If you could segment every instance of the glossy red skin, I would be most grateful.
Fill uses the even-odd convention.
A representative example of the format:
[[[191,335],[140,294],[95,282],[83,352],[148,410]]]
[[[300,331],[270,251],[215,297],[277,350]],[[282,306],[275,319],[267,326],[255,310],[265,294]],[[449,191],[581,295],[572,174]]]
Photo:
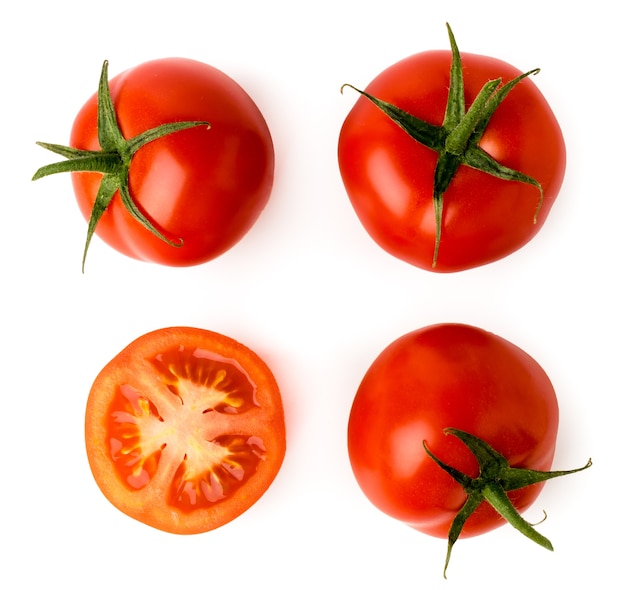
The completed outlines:
[[[212,128],[200,127],[177,132],[146,145],[135,154],[130,167],[130,191],[142,211],[164,235],[173,241],[185,240],[183,246],[178,249],[163,242],[130,217],[117,194],[97,226],[96,234],[119,251],[133,258],[174,266],[188,266],[206,262],[227,251],[248,232],[266,205],[272,188],[274,171],[274,150],[269,130],[261,112],[249,96],[237,83],[222,72],[204,63],[182,58],[172,58],[146,62],[111,79],[110,90],[123,136],[128,139],[166,122],[207,120]],[[97,134],[97,98],[94,94],[78,114],[71,133],[70,145],[83,149],[100,149]],[[85,218],[89,218],[101,176],[93,173],[72,173],[72,179],[78,204]]]
[[[485,150],[500,163],[535,178],[544,188],[544,200],[536,224],[533,222],[540,196],[537,188],[517,182],[504,181],[465,166],[460,168],[445,195],[441,241],[436,268],[432,268],[435,239],[435,217],[433,207],[433,182],[437,153],[417,142],[364,97],[360,97],[344,122],[339,138],[338,155],[341,174],[349,197],[358,217],[369,234],[382,248],[402,260],[421,268],[443,272],[459,271],[489,263],[509,255],[532,239],[543,225],[560,189],[565,172],[566,152],[561,129],[549,105],[532,80],[527,78],[512,90],[495,112],[480,143]],[[390,67],[374,79],[365,90],[377,98],[387,101],[432,124],[442,125],[445,113],[451,60],[450,51],[431,51],[411,56]],[[522,72],[502,61],[474,54],[462,54],[466,102],[468,106],[487,80],[502,77],[505,83]]]
[[[359,387],[351,411],[348,430],[348,450],[353,471],[359,485],[371,502],[383,512],[422,532],[438,537],[446,537],[453,519],[466,499],[464,489],[427,456],[422,445],[423,439],[438,458],[473,477],[478,474],[476,459],[458,439],[443,433],[443,428],[454,427],[480,437],[508,459],[512,466],[549,471],[553,460],[558,424],[558,405],[552,384],[543,370],[529,355],[503,338],[473,327],[455,324],[441,324],[420,329],[405,335],[388,346],[372,364]],[[484,502],[467,521],[461,536],[466,537],[484,533],[506,522]],[[508,494],[519,511],[526,509],[538,496],[543,485],[535,485]]]

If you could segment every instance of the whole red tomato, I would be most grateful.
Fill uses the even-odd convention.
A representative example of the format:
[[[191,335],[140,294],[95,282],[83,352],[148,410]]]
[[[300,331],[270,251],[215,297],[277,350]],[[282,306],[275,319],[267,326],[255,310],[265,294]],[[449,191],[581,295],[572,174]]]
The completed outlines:
[[[430,51],[413,55],[387,68],[367,86],[342,125],[338,146],[338,161],[345,188],[357,215],[368,233],[381,247],[398,258],[422,268],[442,272],[458,271],[489,263],[510,254],[528,242],[542,227],[561,187],[565,169],[566,153],[561,129],[547,101],[528,76],[539,71],[533,70],[524,74],[512,66],[494,58],[458,52],[451,32],[452,51]],[[477,107],[470,113],[470,105]]]
[[[574,470],[549,472],[555,450],[558,422],[558,404],[553,387],[547,375],[535,360],[519,348],[501,337],[474,327],[458,324],[437,324],[408,333],[390,344],[375,360],[362,380],[352,406],[348,427],[348,450],[353,472],[360,487],[371,502],[383,512],[422,532],[438,537],[448,537],[448,560],[453,543],[460,537],[481,534],[509,522],[521,532],[541,546],[552,549],[551,543],[519,515],[537,498],[546,480],[586,469],[591,463]]]
[[[503,338],[474,327],[456,324],[437,324],[408,333],[390,344],[371,365],[360,385],[351,410],[348,431],[348,446],[351,463],[357,480],[366,495],[379,509],[421,531],[437,537],[446,537],[453,519],[464,503],[464,489],[430,459],[422,445],[424,440],[433,454],[471,476],[477,475],[477,460],[460,441],[445,435],[444,429],[452,427],[478,436],[507,458],[512,466],[548,470],[553,460],[558,424],[558,404],[553,387],[546,373],[529,355]],[[485,503],[466,521],[463,536],[481,534],[506,522]],[[515,505],[520,511],[529,506],[538,496],[541,486],[533,486],[512,494]]]
[[[260,111],[248,94],[232,79],[214,67],[191,59],[171,58],[146,62],[115,77],[107,84],[105,63],[98,93],[93,95],[78,113],[71,132],[71,148],[46,144],[42,145],[69,158],[66,168],[43,167],[35,177],[70,169],[79,207],[95,233],[120,252],[137,259],[175,266],[195,265],[217,257],[238,242],[252,226],[268,201],[273,183],[274,153],[270,132]],[[160,134],[151,136],[151,131],[171,123],[191,122],[187,128],[167,129]],[[80,169],[80,156],[85,155],[97,163]],[[103,196],[108,200],[103,204],[95,201]],[[112,109],[105,110],[108,99]],[[113,157],[106,161],[102,153]]]

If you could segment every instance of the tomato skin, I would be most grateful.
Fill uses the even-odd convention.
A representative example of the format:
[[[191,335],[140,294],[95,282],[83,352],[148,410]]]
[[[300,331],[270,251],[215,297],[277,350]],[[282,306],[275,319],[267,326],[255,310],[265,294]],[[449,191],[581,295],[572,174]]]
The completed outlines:
[[[246,511],[262,496],[276,477],[284,459],[286,444],[283,406],[278,386],[269,368],[253,351],[226,336],[197,328],[173,327],[150,332],[133,341],[104,367],[93,383],[87,403],[85,418],[85,440],[88,460],[94,479],[107,499],[122,512],[154,528],[177,534],[197,534],[222,526]]]
[[[549,105],[535,84],[528,77],[515,87],[496,110],[479,145],[501,164],[535,178],[544,188],[544,199],[535,224],[534,219],[540,197],[538,189],[530,185],[502,180],[462,165],[445,193],[441,241],[436,266],[432,267],[436,227],[433,203],[433,185],[437,154],[416,141],[361,95],[345,120],[340,133],[338,147],[339,167],[348,196],[359,219],[370,236],[387,252],[417,267],[438,272],[454,272],[486,264],[502,258],[519,249],[534,237],[544,224],[561,187],[565,171],[566,151],[561,129]],[[433,125],[441,125],[444,119],[450,75],[451,51],[430,51],[413,55],[391,66],[376,77],[365,89],[369,94],[388,102]],[[501,77],[505,83],[522,73],[501,60],[462,52],[466,104],[470,105],[486,81]]]
[[[132,258],[173,266],[190,266],[208,261],[227,251],[247,233],[264,209],[272,190],[274,171],[274,150],[271,136],[263,115],[248,94],[233,80],[218,69],[197,61],[180,58],[167,58],[147,62],[126,71],[110,80],[110,90],[122,134],[128,139],[164,123],[176,121],[208,121],[212,128],[200,127],[181,131],[158,139],[141,148],[132,159],[129,180],[130,191],[140,209],[167,238],[177,243],[182,239],[183,245],[177,248],[166,243],[141,226],[126,210],[117,193],[97,226],[95,233],[114,248]],[[70,145],[80,149],[100,150],[97,132],[97,97],[95,93],[78,113],[71,132]],[[78,205],[84,217],[89,220],[101,177],[98,173],[74,172],[72,178]]]
[[[435,456],[472,477],[478,476],[477,460],[458,439],[444,434],[443,429],[449,427],[460,429],[480,437],[508,459],[511,466],[548,471],[553,461],[558,424],[558,404],[551,382],[541,367],[526,353],[503,338],[474,327],[458,324],[438,324],[411,332],[394,341],[377,357],[362,380],[352,406],[348,428],[348,450],[353,471],[359,485],[368,499],[384,513],[420,531],[436,537],[447,537],[452,520],[466,499],[465,491],[426,454],[422,445],[424,439]],[[461,537],[468,537],[484,533],[506,522],[484,501],[465,524]],[[539,484],[508,493],[518,511],[524,511],[537,497],[543,485]]]

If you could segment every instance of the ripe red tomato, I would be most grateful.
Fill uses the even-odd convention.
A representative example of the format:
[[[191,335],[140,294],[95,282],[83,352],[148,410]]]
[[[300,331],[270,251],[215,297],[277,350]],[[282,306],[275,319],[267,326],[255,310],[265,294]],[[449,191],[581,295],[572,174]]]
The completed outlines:
[[[558,404],[553,387],[546,373],[529,355],[505,339],[474,327],[456,324],[438,324],[408,333],[389,345],[372,364],[359,387],[350,414],[348,430],[348,451],[356,480],[369,500],[383,512],[422,532],[438,537],[448,536],[452,521],[467,499],[464,488],[430,458],[421,444],[424,440],[433,455],[471,477],[478,476],[478,460],[457,438],[443,434],[445,428],[455,428],[477,436],[506,458],[512,467],[548,471],[553,460],[558,423]],[[464,524],[461,536],[468,537],[486,532],[506,522],[487,502],[483,502]],[[542,487],[542,483],[509,492],[509,497],[518,511],[523,511],[536,499]]]
[[[205,262],[223,253],[239,241],[253,225],[268,201],[273,183],[274,151],[270,132],[262,114],[251,98],[235,81],[214,67],[191,59],[172,58],[150,61],[128,70],[110,80],[109,89],[121,133],[127,141],[163,124],[184,121],[205,121],[210,124],[171,133],[144,145],[133,155],[128,176],[129,192],[139,210],[163,236],[181,247],[174,247],[142,226],[128,211],[117,192],[96,225],[96,234],[119,251],[133,258],[174,266],[187,266]],[[94,94],[77,115],[71,132],[70,145],[80,150],[101,150],[98,132],[98,94]],[[103,174],[82,171],[72,173],[73,186],[80,209],[86,219],[90,219]]]
[[[180,534],[201,533],[224,525],[251,507],[269,487],[281,467],[286,447],[282,401],[275,379],[267,366],[254,352],[230,338],[204,330],[180,327],[157,330],[135,340],[104,367],[92,386],[86,409],[85,436],[88,459],[95,480],[107,499],[122,512],[157,529]]]
[[[508,169],[522,173],[538,183],[543,189],[543,202],[538,186],[528,182],[505,180],[461,163],[443,195],[439,239],[434,200],[435,172],[439,157],[438,151],[419,142],[362,94],[342,125],[338,146],[338,161],[345,188],[358,217],[369,234],[382,248],[398,258],[421,268],[441,272],[459,271],[488,263],[507,256],[527,243],[542,227],[561,187],[565,169],[566,151],[560,127],[549,105],[535,84],[527,77],[516,84],[496,109],[477,145],[480,152]],[[399,109],[424,123],[430,140],[441,147],[457,123],[447,121],[444,127],[452,77],[451,72],[452,53],[448,51],[428,51],[411,56],[387,68],[364,89],[366,93]],[[463,53],[458,56],[462,61],[461,104],[456,115],[458,119],[474,101],[487,81],[499,79],[506,83],[522,75],[519,70],[504,62],[490,57]]]

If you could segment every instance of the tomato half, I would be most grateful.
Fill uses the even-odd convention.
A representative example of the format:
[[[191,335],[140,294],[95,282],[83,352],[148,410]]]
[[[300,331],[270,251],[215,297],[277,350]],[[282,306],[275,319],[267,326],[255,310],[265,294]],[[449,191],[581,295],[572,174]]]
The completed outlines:
[[[373,363],[362,380],[352,406],[348,428],[348,452],[356,480],[368,499],[383,512],[422,532],[438,537],[447,537],[452,522],[467,498],[464,488],[427,455],[422,442],[441,460],[471,477],[478,476],[478,464],[475,456],[457,438],[443,434],[446,428],[459,429],[480,438],[505,457],[513,467],[548,471],[553,460],[558,424],[558,406],[553,386],[543,369],[526,353],[505,339],[480,329],[460,324],[437,324],[408,333],[390,344]],[[486,532],[506,522],[486,501],[465,522],[461,536],[468,537]],[[523,512],[537,497],[543,484],[537,484],[507,493],[516,509]]]
[[[92,386],[86,409],[85,436],[88,459],[94,478],[107,499],[124,513],[148,525],[171,533],[192,534],[214,529],[234,519],[255,503],[269,487],[280,469],[286,449],[283,407],[277,383],[266,364],[253,352],[238,342],[219,334],[195,328],[177,327],[154,331],[135,340],[104,367]]]
[[[338,162],[344,185],[357,216],[374,241],[392,255],[418,267],[439,272],[459,271],[493,262],[514,252],[533,238],[544,224],[562,184],[565,169],[566,153],[561,129],[547,101],[530,78],[525,78],[514,87],[493,113],[477,147],[498,164],[533,178],[543,188],[543,201],[536,185],[503,179],[461,163],[443,195],[439,238],[434,203],[435,172],[439,156],[437,151],[417,141],[362,94],[347,116],[340,132],[338,147]],[[449,96],[452,55],[451,51],[428,51],[411,56],[387,68],[364,89],[367,93],[400,109],[433,127],[433,136],[443,127]],[[500,60],[475,54],[461,53],[465,111],[473,103],[486,82],[501,78],[503,85],[521,75],[519,70]]]
[[[132,158],[129,175],[130,194],[141,212],[161,234],[181,247],[173,247],[143,227],[125,208],[118,193],[112,200],[97,225],[96,234],[117,250],[133,258],[174,266],[185,266],[203,263],[227,251],[248,232],[266,205],[272,188],[274,171],[274,151],[271,136],[263,115],[248,94],[232,79],[216,68],[191,59],[171,58],[146,62],[111,79],[109,86],[120,130],[127,140],[162,124],[181,121],[206,121],[211,125],[184,130],[162,137],[142,147]],[[71,132],[70,145],[81,150],[99,150],[97,118],[97,97],[95,93],[78,113]],[[102,177],[100,173],[72,172],[72,180],[79,207],[86,219],[90,218]]]

